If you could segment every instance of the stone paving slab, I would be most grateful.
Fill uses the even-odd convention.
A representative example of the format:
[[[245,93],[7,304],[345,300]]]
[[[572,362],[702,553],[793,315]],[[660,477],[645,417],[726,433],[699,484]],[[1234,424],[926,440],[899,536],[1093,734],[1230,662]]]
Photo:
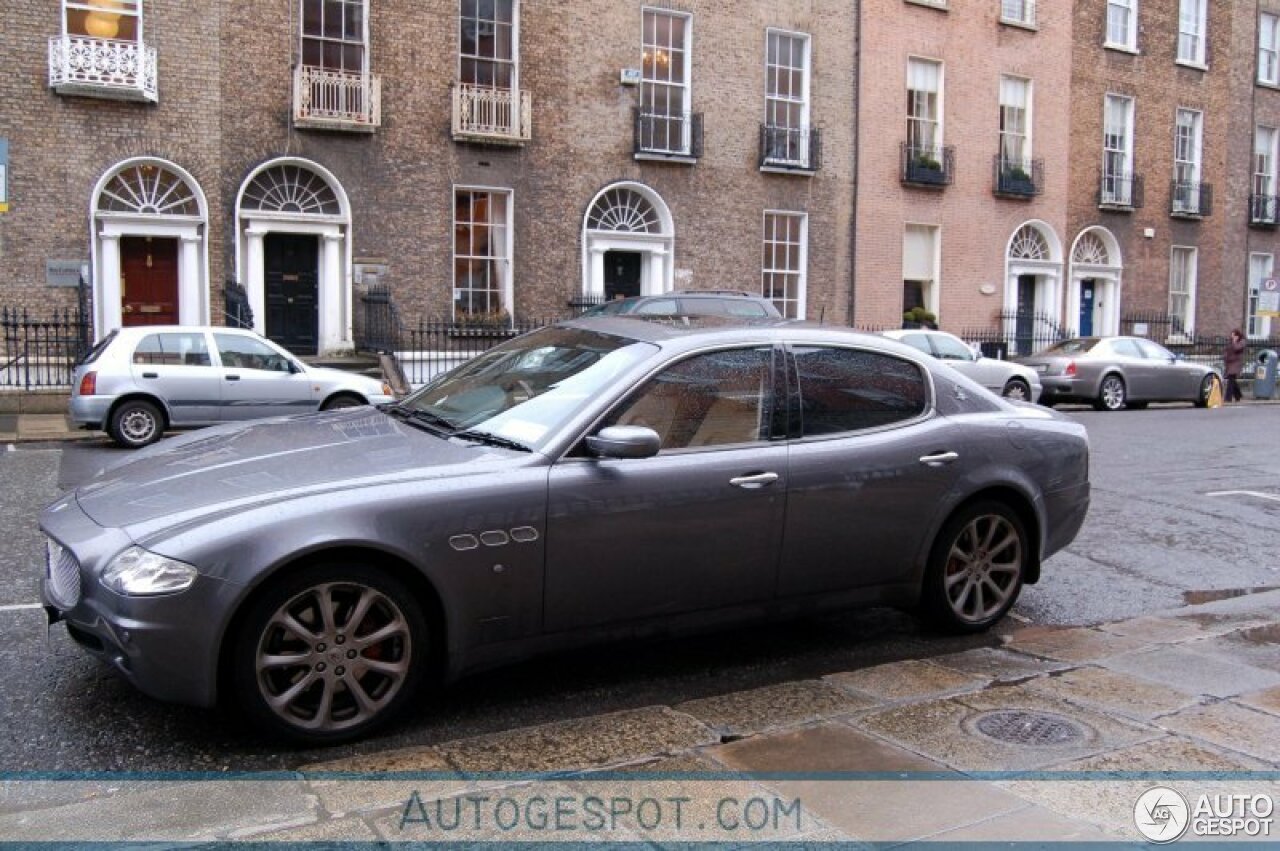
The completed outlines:
[[[1145,647],[1149,643],[1135,636],[1120,635],[1092,628],[1070,628],[1033,632],[1029,631],[1014,633],[1004,645],[1009,649],[1032,655],[1066,662],[1083,663],[1092,662]]]
[[[981,688],[990,682],[990,677],[964,673],[937,665],[925,660],[908,660],[824,677],[824,681],[877,702],[893,702],[942,696]]]
[[[1213,637],[1184,644],[1185,649],[1233,662],[1244,664],[1280,673],[1280,622],[1265,625],[1251,626]]]
[[[1055,770],[1067,772],[1162,772],[1167,771],[1202,772],[1246,772],[1268,769],[1267,763],[1236,753],[1226,752],[1177,735],[1165,735],[1159,738],[1090,757],[1054,766]]]
[[[936,657],[929,661],[948,669],[985,677],[996,682],[1017,681],[1068,668],[1072,663],[1043,659],[999,648],[978,648],[968,651]]]
[[[931,835],[926,838],[927,843],[991,842],[1042,842],[1051,837],[1053,842],[1097,842],[1114,841],[1115,836],[1086,821],[1070,818],[1043,807],[1032,804],[1017,810],[957,828]],[[902,847],[915,848],[916,842]]]
[[[1173,715],[1161,718],[1158,722],[1164,728],[1177,733],[1206,741],[1224,748],[1258,758],[1274,766],[1280,766],[1280,717],[1229,702],[1224,701],[1187,709]]]
[[[1146,616],[1123,621],[1100,625],[1097,629],[1113,634],[1138,638],[1148,643],[1175,643],[1179,641],[1203,637],[1205,633],[1205,625],[1186,618]]]
[[[799,724],[829,717],[836,717],[877,706],[878,702],[868,697],[853,695],[825,683],[816,681],[799,681],[691,701],[676,705],[674,709],[696,718],[721,734],[740,735]]]
[[[1142,681],[1102,668],[1089,666],[1066,671],[1026,682],[1025,688],[1029,691],[1135,720],[1144,721],[1199,703],[1198,696],[1167,685]]]
[[[1280,686],[1260,691],[1243,694],[1236,698],[1234,702],[1280,717]]]
[[[270,832],[244,831],[230,838],[237,840],[248,840],[254,842],[289,842],[294,843],[311,842],[372,842],[380,837],[366,822],[358,818],[331,818],[294,827],[275,830]]]
[[[1224,698],[1273,686],[1280,685],[1280,673],[1235,662],[1216,656],[1196,652],[1186,645],[1160,647],[1111,657],[1101,661],[1101,665],[1115,672],[1155,683],[1178,683],[1179,688],[1192,693]]]

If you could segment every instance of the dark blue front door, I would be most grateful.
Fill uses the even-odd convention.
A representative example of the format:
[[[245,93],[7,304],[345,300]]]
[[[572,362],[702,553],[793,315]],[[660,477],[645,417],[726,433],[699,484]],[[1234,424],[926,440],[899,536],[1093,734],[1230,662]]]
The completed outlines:
[[[1095,300],[1095,286],[1093,280],[1083,280],[1081,284],[1079,328],[1079,335],[1085,337],[1093,335],[1093,323]]]
[[[1020,275],[1018,279],[1016,316],[1015,323],[1015,345],[1016,353],[1022,355],[1030,354],[1033,350],[1035,321],[1035,299],[1036,279],[1035,275]]]

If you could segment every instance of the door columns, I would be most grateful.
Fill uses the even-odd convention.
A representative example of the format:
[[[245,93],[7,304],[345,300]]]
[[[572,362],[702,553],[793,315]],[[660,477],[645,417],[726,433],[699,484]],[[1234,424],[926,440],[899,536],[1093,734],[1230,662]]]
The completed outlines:
[[[342,291],[341,280],[343,269],[341,259],[342,233],[327,233],[322,236],[321,283],[318,288],[317,299],[318,324],[317,331],[318,353],[339,348],[344,338],[339,307],[341,301],[340,296]]]
[[[98,309],[101,323],[99,330],[99,337],[111,331],[122,327],[122,298],[121,273],[120,238],[117,234],[102,234],[100,238],[101,252],[101,302]]]
[[[207,324],[204,314],[204,305],[200,295],[200,247],[203,240],[199,235],[183,235],[180,239],[180,248],[178,260],[178,323],[182,325],[198,325]]]

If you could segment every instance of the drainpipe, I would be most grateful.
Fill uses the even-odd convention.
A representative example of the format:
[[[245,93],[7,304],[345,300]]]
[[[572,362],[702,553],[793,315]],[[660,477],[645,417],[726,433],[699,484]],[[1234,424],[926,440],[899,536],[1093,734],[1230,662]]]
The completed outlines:
[[[854,96],[855,100],[852,112],[853,157],[854,161],[852,173],[853,184],[851,222],[849,240],[849,292],[847,312],[847,325],[854,326],[855,316],[857,270],[856,239],[858,227],[858,217],[860,185],[860,126],[859,117],[862,101],[861,40],[862,20],[861,16],[863,0],[852,0],[855,20],[854,67],[855,77]]]

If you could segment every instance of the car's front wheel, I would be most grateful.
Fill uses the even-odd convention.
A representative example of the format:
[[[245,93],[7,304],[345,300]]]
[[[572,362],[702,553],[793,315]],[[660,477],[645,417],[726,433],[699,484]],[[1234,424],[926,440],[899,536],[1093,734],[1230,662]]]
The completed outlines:
[[[1118,411],[1125,408],[1127,399],[1127,390],[1124,380],[1118,375],[1113,373],[1105,376],[1100,385],[1098,395],[1093,406],[1098,410],[1111,411]]]
[[[274,584],[251,604],[233,650],[235,687],[242,705],[253,721],[295,740],[311,744],[329,744],[356,739],[389,722],[411,701],[426,669],[429,639],[425,615],[414,594],[401,581],[383,571],[366,565],[333,563],[309,567]]]
[[[123,447],[134,449],[146,446],[161,438],[164,427],[164,418],[156,404],[142,399],[130,399],[119,404],[112,413],[108,425],[108,432],[115,442]]]
[[[947,521],[934,544],[922,588],[922,604],[925,614],[934,625],[951,632],[979,632],[987,629],[1003,617],[1015,602],[1021,590],[1031,554],[1029,540],[1022,519],[1004,503],[982,500],[964,508]]]
[[[1018,401],[1031,401],[1031,394],[1029,386],[1024,380],[1014,378],[1008,381],[1004,387],[1002,394],[1005,398]]]

